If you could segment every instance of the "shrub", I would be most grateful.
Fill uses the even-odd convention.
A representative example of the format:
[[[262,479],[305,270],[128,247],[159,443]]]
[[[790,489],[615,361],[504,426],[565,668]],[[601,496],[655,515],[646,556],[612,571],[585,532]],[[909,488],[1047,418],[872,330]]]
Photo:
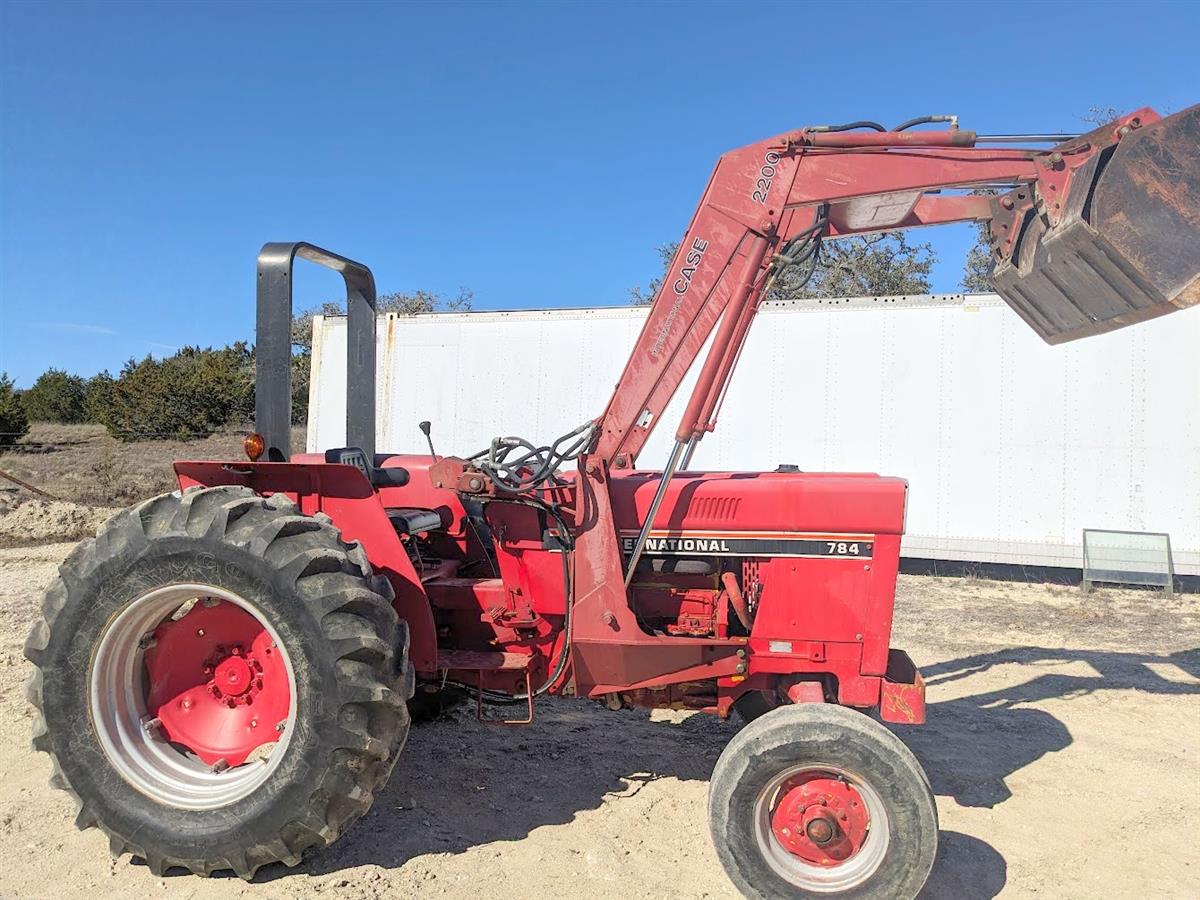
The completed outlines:
[[[251,351],[245,343],[240,342],[220,350],[185,347],[172,356],[158,361],[149,356],[140,361],[130,359],[116,380],[98,376],[91,392],[90,407],[113,436],[124,441],[170,437],[184,440],[207,436],[223,426],[243,424],[250,418],[253,408],[253,365]]]
[[[12,446],[29,431],[28,416],[12,380],[8,378],[7,373],[0,372],[0,447]]]
[[[86,382],[83,378],[52,367],[38,377],[32,387],[22,393],[21,401],[31,421],[66,423],[78,423],[86,420],[85,404]]]
[[[101,424],[105,423],[105,416],[111,397],[115,381],[108,371],[103,371],[86,382],[84,402],[85,416],[87,421]]]

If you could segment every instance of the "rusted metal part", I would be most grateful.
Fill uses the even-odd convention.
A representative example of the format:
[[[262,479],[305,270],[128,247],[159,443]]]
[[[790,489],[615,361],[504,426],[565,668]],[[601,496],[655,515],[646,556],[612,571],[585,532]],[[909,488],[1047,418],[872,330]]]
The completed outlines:
[[[452,650],[439,650],[437,661],[437,669],[442,670],[501,671],[527,671],[534,659],[529,654],[489,651]]]
[[[885,721],[903,724],[923,724],[925,720],[925,682],[908,655],[903,650],[891,649],[889,656],[888,670],[881,686],[880,717]]]
[[[1001,197],[991,233],[999,257],[991,278],[998,292],[1042,338],[1052,345],[1099,334],[1200,303],[1200,153],[1200,109],[1198,105],[1157,121],[1150,110],[1132,114],[1056,149],[1062,159],[1057,168],[1052,155],[1041,161],[1036,196],[1024,201],[1009,195],[1011,214]]]
[[[710,711],[715,709],[718,701],[713,681],[701,681],[667,685],[660,688],[640,689],[606,695],[606,697],[618,697],[620,706],[635,708],[667,708],[681,710],[697,710]],[[614,708],[606,698],[606,703],[610,708]]]
[[[477,679],[477,706],[476,713],[478,721],[484,724],[510,726],[531,724],[534,720],[534,697],[529,668],[524,668],[524,675],[525,688],[523,692],[526,708],[526,715],[522,718],[510,718],[484,714],[483,679],[483,674],[480,670]]]
[[[14,476],[7,472],[0,470],[0,478],[3,478],[38,496],[51,501],[56,501],[60,499]]]
[[[452,490],[468,494],[488,494],[495,495],[495,485],[481,473],[472,467],[468,461],[455,457],[444,457],[431,464],[428,470],[431,483],[435,488]]]
[[[825,866],[835,866],[848,860],[862,847],[871,824],[867,807],[858,791],[845,780],[834,775],[815,772],[799,776],[785,784],[770,813],[771,828],[778,842],[791,853],[807,862]]]
[[[753,627],[754,619],[738,584],[736,575],[732,572],[724,572],[721,577],[721,581],[728,595],[731,604],[738,619],[749,632]]]
[[[891,132],[800,132],[794,143],[818,148],[915,147],[974,147],[976,139],[975,131],[954,129],[940,130]]]
[[[1021,185],[1001,196],[987,198],[990,213],[989,232],[989,240],[996,260],[1006,260],[1012,253],[1014,245],[1024,226],[1027,216],[1033,213],[1033,191],[1031,185]]]

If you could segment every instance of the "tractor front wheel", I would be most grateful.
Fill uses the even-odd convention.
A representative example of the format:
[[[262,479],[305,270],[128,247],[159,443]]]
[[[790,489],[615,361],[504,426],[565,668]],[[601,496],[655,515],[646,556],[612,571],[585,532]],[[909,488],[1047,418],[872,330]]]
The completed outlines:
[[[767,899],[803,897],[914,898],[931,870],[937,847],[938,825],[932,790],[917,760],[899,739],[880,724],[856,711],[830,704],[785,705],[760,715],[740,731],[723,752],[714,770],[709,791],[710,827],[717,853],[730,879],[746,897]]]
[[[55,769],[50,783],[74,795],[79,828],[97,826],[108,834],[112,851],[142,857],[156,875],[176,866],[203,875],[227,868],[248,879],[261,866],[278,860],[294,866],[308,848],[327,846],[366,811],[391,772],[409,730],[406,702],[412,684],[405,625],[396,620],[387,579],[374,575],[361,547],[345,543],[327,518],[302,516],[284,496],[264,498],[243,487],[216,487],[160,496],[118,515],[68,557],[43,601],[43,614],[26,643],[26,654],[36,667],[28,692],[35,707],[34,748],[49,753]]]

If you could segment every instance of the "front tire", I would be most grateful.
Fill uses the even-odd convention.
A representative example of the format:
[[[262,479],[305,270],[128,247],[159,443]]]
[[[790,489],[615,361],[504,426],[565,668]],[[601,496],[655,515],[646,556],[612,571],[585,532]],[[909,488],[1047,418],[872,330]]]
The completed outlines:
[[[33,747],[52,756],[52,785],[72,793],[78,805],[77,827],[99,827],[109,835],[112,853],[141,856],[156,875],[177,866],[201,875],[228,868],[248,880],[260,866],[278,861],[296,866],[307,849],[329,845],[367,810],[395,764],[409,730],[406,700],[412,688],[405,624],[397,622],[387,579],[374,575],[361,547],[344,543],[328,518],[303,516],[285,496],[262,497],[246,488],[217,486],[164,495],[121,513],[68,557],[43,601],[43,615],[26,642],[26,655],[36,667],[27,692],[35,708]]]
[[[781,706],[760,716],[743,728],[724,750],[714,770],[709,791],[710,828],[717,854],[731,880],[746,897],[764,900],[804,897],[874,898],[914,898],[931,870],[937,847],[938,823],[932,790],[917,760],[900,740],[880,724],[856,711],[828,703]]]

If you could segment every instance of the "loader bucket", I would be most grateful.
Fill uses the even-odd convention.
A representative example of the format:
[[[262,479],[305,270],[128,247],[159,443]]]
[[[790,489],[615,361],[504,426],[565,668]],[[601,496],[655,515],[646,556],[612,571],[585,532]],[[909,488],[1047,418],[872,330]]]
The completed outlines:
[[[1024,216],[1010,257],[996,262],[991,279],[996,290],[1044,340],[1053,345],[1109,331],[1200,303],[1200,109],[1199,105],[1129,131],[1114,145],[1106,147],[1073,173],[1059,213],[1046,178],[1035,186],[1040,209],[1020,204],[1008,216]],[[1112,124],[1061,146],[1065,158],[1084,141],[1100,147],[1112,141]],[[1050,224],[1052,208],[1059,220]],[[1004,217],[1003,207],[996,205],[997,214]]]

